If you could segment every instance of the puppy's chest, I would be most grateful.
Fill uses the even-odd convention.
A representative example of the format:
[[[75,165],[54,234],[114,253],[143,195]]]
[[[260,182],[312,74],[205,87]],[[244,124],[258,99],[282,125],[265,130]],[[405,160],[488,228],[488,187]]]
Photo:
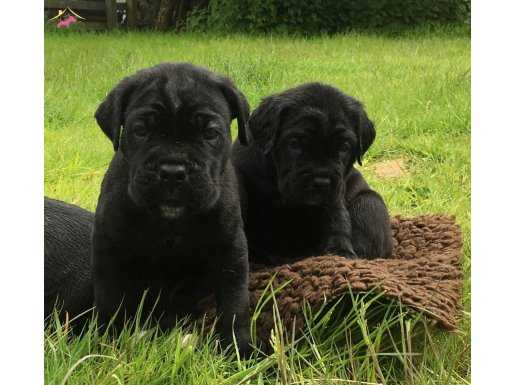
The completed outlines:
[[[154,259],[171,258],[169,257],[177,258],[197,252],[197,254],[202,254],[200,244],[189,237],[182,234],[170,233],[163,233],[161,234],[157,234],[147,235],[140,238],[138,244],[138,253],[147,254],[149,258]]]
[[[311,246],[319,240],[322,235],[323,230],[326,226],[325,220],[307,215],[303,213],[289,211],[284,211],[279,214],[275,223],[280,226],[276,234],[286,241],[295,241],[295,243],[306,247]],[[282,236],[280,235],[282,231]]]
[[[269,237],[267,244],[278,250],[297,248],[303,249],[315,247],[319,242],[324,232],[326,224],[324,219],[311,215],[309,215],[301,210],[275,207],[266,213],[263,209],[259,215],[262,215],[261,223],[266,223],[267,231],[263,231],[263,227],[260,229],[254,229],[259,235]]]
[[[184,267],[201,265],[211,260],[214,255],[214,248],[204,239],[188,232],[176,231],[174,229],[160,228],[155,228],[148,231],[142,231],[134,238],[134,246],[136,254],[140,255],[147,261],[152,264],[175,267],[179,269]]]

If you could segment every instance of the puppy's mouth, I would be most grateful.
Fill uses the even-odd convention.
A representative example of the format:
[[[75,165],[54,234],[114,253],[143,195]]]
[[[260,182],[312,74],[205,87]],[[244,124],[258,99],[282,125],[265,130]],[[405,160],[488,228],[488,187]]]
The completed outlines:
[[[293,204],[298,204],[310,206],[324,206],[330,204],[334,201],[334,195],[327,192],[319,192],[310,190],[312,191],[307,191],[295,192],[288,194],[282,194],[282,198],[284,203]]]
[[[326,191],[308,190],[303,194],[302,199],[303,203],[307,205],[312,205],[316,206],[331,203],[334,199],[334,194],[330,191]]]
[[[163,205],[161,206],[160,207],[160,211],[163,218],[170,219],[177,219],[183,216],[185,211],[185,207],[183,206],[175,206]]]
[[[309,175],[303,178],[297,176],[293,178],[289,178],[278,187],[285,203],[298,204],[312,206],[324,206],[333,204],[337,199],[339,194],[335,179],[332,180],[328,177],[319,178]]]

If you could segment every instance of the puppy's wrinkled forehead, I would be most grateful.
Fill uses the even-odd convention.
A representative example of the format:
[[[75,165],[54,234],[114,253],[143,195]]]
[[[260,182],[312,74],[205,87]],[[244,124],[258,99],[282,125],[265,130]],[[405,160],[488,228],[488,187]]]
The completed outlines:
[[[208,77],[204,76],[199,76],[194,73],[183,76],[180,76],[180,73],[175,73],[169,77],[164,85],[163,90],[166,95],[177,110],[183,108],[187,109],[204,108],[209,108],[225,116],[230,120],[230,113],[228,105],[218,85]]]
[[[310,122],[314,125],[327,125],[332,126],[344,124],[349,120],[348,111],[353,107],[350,100],[342,95],[338,90],[331,87],[314,84],[298,89],[294,89],[288,97],[290,107],[287,112],[287,120],[301,121]]]
[[[128,104],[126,119],[132,119],[142,116],[154,115],[163,120],[176,121],[190,117],[195,114],[202,113],[230,122],[231,118],[229,107],[220,89],[208,77],[200,78],[194,74],[184,74],[177,71],[166,74],[161,74],[157,77],[145,79],[133,94]]]
[[[329,138],[338,133],[345,133],[352,135],[352,130],[344,114],[340,111],[331,112],[322,107],[305,105],[300,108],[292,108],[287,110],[283,118],[282,130],[279,133],[279,137],[284,137],[299,134],[319,140]]]
[[[355,145],[358,139],[347,120],[344,114],[340,112],[332,113],[317,107],[306,106],[301,109],[292,109],[286,115],[283,127],[278,136],[280,140],[292,137],[302,137],[308,140],[311,145],[323,143],[331,145],[335,143],[336,138],[345,138],[351,145]]]

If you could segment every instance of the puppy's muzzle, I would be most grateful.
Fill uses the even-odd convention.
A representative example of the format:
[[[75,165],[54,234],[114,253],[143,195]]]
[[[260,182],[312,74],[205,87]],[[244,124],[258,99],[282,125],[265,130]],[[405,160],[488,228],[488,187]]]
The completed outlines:
[[[186,165],[182,163],[172,162],[161,162],[159,166],[159,176],[162,182],[166,184],[179,185],[184,182],[188,180],[188,175]]]
[[[304,192],[304,201],[309,202],[316,204],[332,201],[337,194],[338,182],[334,176],[327,172],[315,172],[313,173],[306,174],[302,183]]]
[[[312,186],[314,190],[322,191],[326,191],[330,189],[331,185],[331,180],[329,177],[323,176],[315,176],[312,182]]]

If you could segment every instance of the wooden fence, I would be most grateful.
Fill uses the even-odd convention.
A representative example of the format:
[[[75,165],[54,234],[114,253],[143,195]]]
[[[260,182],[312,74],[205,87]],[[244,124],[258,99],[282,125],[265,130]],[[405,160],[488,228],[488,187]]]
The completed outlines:
[[[87,29],[112,29],[116,28],[120,25],[123,15],[125,15],[125,23],[129,28],[133,28],[136,24],[135,11],[135,0],[115,1],[117,0],[45,0],[44,5],[46,18],[49,19],[57,15],[59,10],[63,10],[69,8],[85,19],[84,22]]]

